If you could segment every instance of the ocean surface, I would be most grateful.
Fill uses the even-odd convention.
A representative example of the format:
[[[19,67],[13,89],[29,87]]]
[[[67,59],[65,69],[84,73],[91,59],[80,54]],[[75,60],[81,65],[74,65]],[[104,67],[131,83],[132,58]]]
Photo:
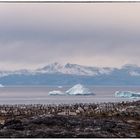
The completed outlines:
[[[86,88],[88,88],[96,95],[85,95],[81,96],[77,95],[78,96],[72,95],[48,95],[49,90],[50,91],[57,90],[63,91],[63,92],[71,88],[71,86],[63,87],[62,88],[51,86],[52,87],[42,86],[39,87],[35,86],[33,87],[1,87],[0,90],[0,104],[64,104],[83,103],[93,103],[110,102],[114,102],[129,101],[138,100],[138,98],[136,99],[123,98],[115,97],[115,91],[131,91],[140,92],[140,86],[129,86],[125,87],[121,86],[110,86],[112,87],[104,86],[90,86]]]

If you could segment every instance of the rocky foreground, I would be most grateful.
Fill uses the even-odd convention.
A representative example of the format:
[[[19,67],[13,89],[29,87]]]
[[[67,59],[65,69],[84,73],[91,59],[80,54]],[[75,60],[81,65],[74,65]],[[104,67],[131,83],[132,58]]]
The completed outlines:
[[[90,104],[84,104],[62,105],[39,105],[41,104],[35,105],[0,105],[0,137],[3,138],[90,138],[88,137],[95,138],[101,137],[106,138],[108,137],[113,138],[119,138],[140,137],[140,101],[133,102],[112,103]]]

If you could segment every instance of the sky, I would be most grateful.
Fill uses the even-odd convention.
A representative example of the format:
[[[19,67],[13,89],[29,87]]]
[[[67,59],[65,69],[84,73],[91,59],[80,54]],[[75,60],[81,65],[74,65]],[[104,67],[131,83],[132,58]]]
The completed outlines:
[[[0,69],[7,70],[26,69],[33,69],[44,66],[50,63],[57,62],[64,64],[68,62],[71,63],[83,65],[103,67],[120,67],[125,64],[136,64],[140,66],[140,3],[88,3],[84,4],[74,3],[46,3],[40,4],[34,3],[17,3],[13,4],[7,3],[1,3],[0,6]]]

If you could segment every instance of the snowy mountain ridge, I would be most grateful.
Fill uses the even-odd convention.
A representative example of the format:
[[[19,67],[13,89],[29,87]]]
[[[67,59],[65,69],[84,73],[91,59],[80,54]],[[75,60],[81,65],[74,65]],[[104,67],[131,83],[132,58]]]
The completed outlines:
[[[49,64],[44,67],[33,70],[29,70],[25,69],[13,71],[0,71],[0,77],[2,77],[15,74],[18,75],[25,74],[23,75],[28,75],[45,74],[66,74],[71,75],[88,76],[93,76],[106,75],[110,75],[115,71],[124,71],[130,75],[131,76],[140,76],[140,67],[136,66],[138,65],[127,64],[123,66],[119,69],[118,68],[102,67],[82,66],[84,65],[72,64],[68,63],[64,65],[56,62],[54,63]]]
[[[58,64],[60,63],[55,62],[40,69],[37,69],[37,72],[42,73],[58,73],[65,74],[78,75],[93,76],[95,76],[101,74],[110,74],[113,70],[113,68],[104,68],[92,67],[84,66],[76,64],[72,64],[68,63],[64,65]]]
[[[19,85],[56,85],[60,86],[65,85],[73,85],[79,83],[83,84],[84,85],[131,85],[140,85],[140,67],[135,65],[125,65],[120,68],[115,68],[105,67],[99,68],[101,67],[84,66],[75,64],[72,64],[68,63],[64,65],[57,63],[51,63],[53,64],[49,64],[44,67],[38,69],[32,70],[27,70],[25,69],[13,71],[0,71],[0,84],[5,85],[3,86],[12,85],[16,86]]]

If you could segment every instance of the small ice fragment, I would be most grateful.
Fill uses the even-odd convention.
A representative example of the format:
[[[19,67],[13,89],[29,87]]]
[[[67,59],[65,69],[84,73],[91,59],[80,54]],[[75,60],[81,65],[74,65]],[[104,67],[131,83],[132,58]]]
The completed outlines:
[[[64,93],[58,90],[53,90],[55,91],[51,91],[47,94],[50,95],[64,95]]]

